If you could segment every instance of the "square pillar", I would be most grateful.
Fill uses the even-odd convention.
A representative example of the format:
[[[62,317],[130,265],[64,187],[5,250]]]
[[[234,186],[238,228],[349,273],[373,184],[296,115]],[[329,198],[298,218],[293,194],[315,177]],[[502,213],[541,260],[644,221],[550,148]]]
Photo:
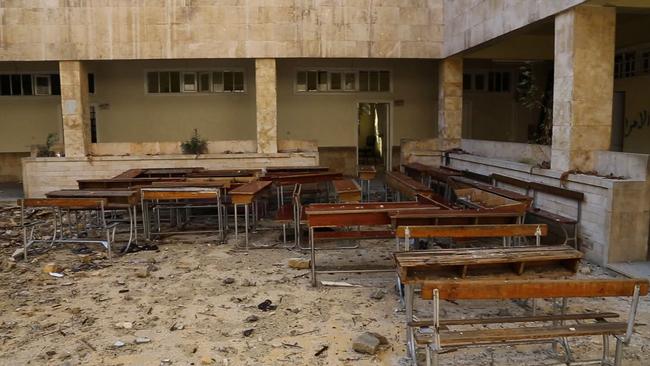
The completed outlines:
[[[442,151],[460,147],[461,134],[462,130],[462,99],[463,61],[461,57],[456,56],[441,60],[439,65],[438,98],[438,133],[439,147]]]
[[[277,118],[276,59],[256,59],[255,62],[256,118],[257,124],[257,153],[277,153]]]
[[[90,151],[90,120],[88,100],[88,81],[86,68],[83,62],[79,61],[60,61],[59,66],[61,89],[61,104],[65,153],[66,157],[85,157]]]
[[[555,16],[555,34],[552,145],[551,168],[560,171],[579,170],[586,171],[594,169],[593,152],[600,150],[609,150],[611,141],[613,90],[613,68],[615,48],[615,33],[616,11],[615,7],[585,6],[578,6]]]

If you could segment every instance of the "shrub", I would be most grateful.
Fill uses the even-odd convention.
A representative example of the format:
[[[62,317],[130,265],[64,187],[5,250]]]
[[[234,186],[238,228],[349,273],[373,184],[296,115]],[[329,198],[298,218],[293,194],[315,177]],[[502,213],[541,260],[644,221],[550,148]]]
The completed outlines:
[[[191,138],[181,143],[181,149],[184,154],[192,154],[196,155],[203,154],[207,152],[207,142],[205,139],[201,138],[199,134],[197,129],[194,129],[194,132]]]

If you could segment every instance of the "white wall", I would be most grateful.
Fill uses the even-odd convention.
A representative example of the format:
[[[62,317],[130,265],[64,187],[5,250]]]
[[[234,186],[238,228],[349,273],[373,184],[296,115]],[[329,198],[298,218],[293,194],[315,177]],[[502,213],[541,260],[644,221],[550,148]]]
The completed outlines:
[[[357,103],[364,101],[388,101],[403,100],[403,106],[393,106],[393,146],[399,146],[401,138],[424,138],[435,137],[437,133],[436,101],[437,97],[437,62],[424,60],[358,60],[280,59],[278,63],[278,139],[291,139],[317,140],[319,147],[356,146],[357,116]],[[382,93],[377,92],[371,93],[352,92],[348,93],[298,93],[294,92],[295,72],[302,67],[356,69],[386,69],[392,72],[392,92]]]

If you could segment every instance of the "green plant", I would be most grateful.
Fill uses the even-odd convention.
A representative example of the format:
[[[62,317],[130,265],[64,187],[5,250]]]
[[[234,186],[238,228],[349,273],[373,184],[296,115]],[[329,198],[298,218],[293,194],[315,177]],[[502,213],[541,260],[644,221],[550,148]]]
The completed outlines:
[[[552,141],[552,127],[553,109],[552,82],[547,82],[547,86],[545,90],[539,90],[537,79],[530,63],[527,63],[520,67],[520,77],[516,89],[518,102],[522,104],[526,109],[539,111],[538,123],[535,130],[529,138],[530,142],[545,145],[550,145]],[[550,80],[552,80],[552,71],[549,75]]]
[[[205,139],[201,138],[199,134],[197,129],[194,129],[194,132],[191,138],[181,143],[181,149],[184,154],[192,154],[197,155],[202,154],[207,152],[207,142]]]
[[[53,149],[52,148],[58,141],[58,135],[55,133],[49,133],[46,139],[46,141],[44,145],[40,145],[38,146],[37,155],[39,157],[51,157],[55,156],[55,152],[51,150]]]

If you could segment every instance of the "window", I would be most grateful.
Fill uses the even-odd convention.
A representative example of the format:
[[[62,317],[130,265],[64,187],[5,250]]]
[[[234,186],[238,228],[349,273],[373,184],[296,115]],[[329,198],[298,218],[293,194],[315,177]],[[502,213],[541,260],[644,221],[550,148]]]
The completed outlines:
[[[197,86],[196,73],[189,73],[185,72],[187,73],[183,73],[183,92],[196,92],[197,90]]]
[[[196,92],[207,93],[230,92],[241,92],[245,91],[245,84],[244,73],[240,71],[208,71],[192,72],[170,71],[152,71],[146,73],[146,89],[147,93],[189,93]]]
[[[650,49],[646,49],[646,50],[641,51],[640,56],[641,60],[640,61],[641,67],[641,71],[645,73],[650,73]]]
[[[88,91],[90,94],[94,94],[95,92],[95,80],[94,75],[93,73],[89,73],[88,76]]]
[[[38,95],[50,95],[51,93],[50,75],[36,75],[35,78],[35,94]]]
[[[351,91],[376,92],[389,92],[391,89],[391,77],[389,71],[365,71],[367,70],[357,71],[321,70],[301,70],[296,73],[295,91],[300,92],[338,92],[343,91],[347,92]],[[359,84],[357,86],[357,79]]]
[[[202,72],[200,73],[199,74],[199,92],[210,92],[211,90],[210,73],[206,72]]]
[[[625,78],[635,76],[636,72],[636,51],[623,51],[625,52],[620,52],[615,55],[614,77],[618,79],[619,78]]]
[[[488,72],[488,92],[510,92],[510,72]]]

